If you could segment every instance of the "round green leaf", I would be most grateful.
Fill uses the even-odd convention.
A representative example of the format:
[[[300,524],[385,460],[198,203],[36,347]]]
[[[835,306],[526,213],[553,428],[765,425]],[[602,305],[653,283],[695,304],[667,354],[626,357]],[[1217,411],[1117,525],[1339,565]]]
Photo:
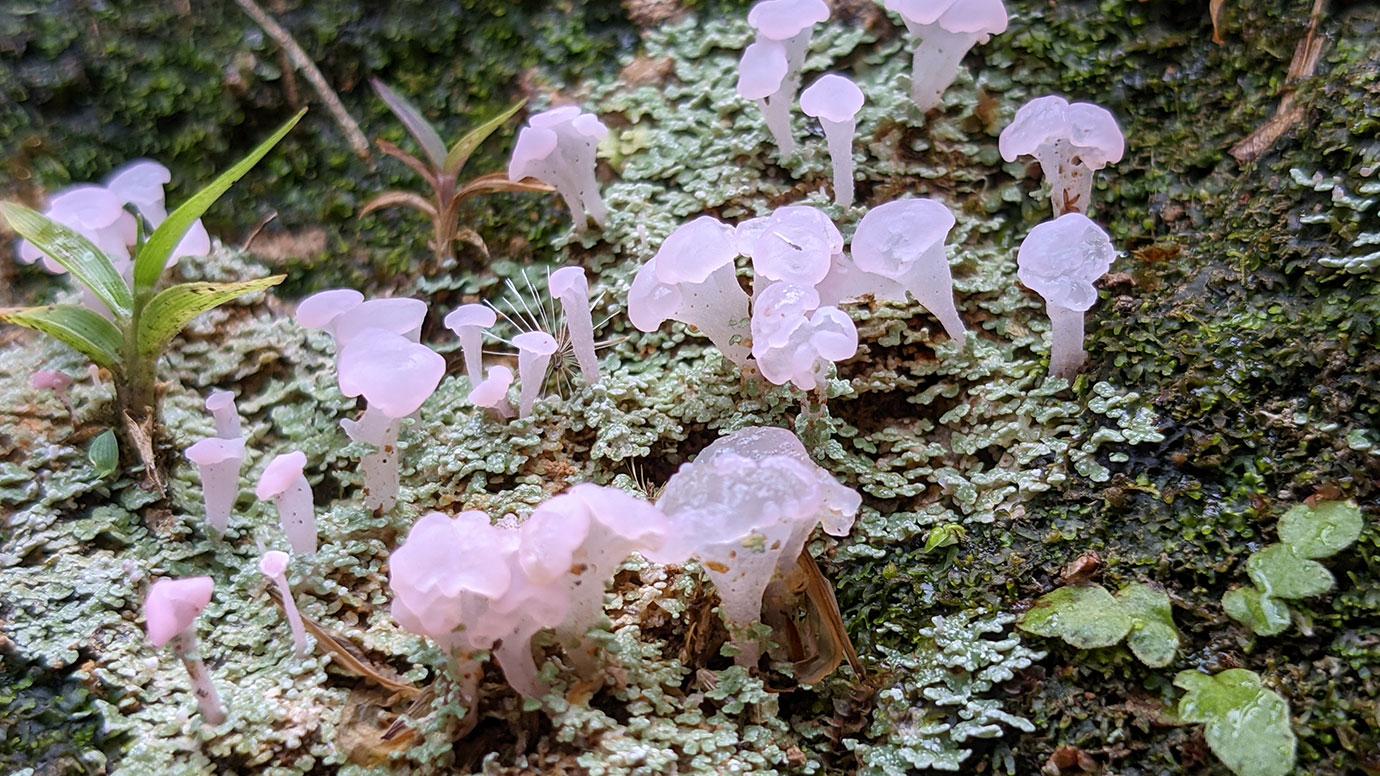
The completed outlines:
[[[1144,583],[1132,583],[1119,590],[1115,597],[1132,620],[1132,627],[1127,638],[1127,644],[1136,657],[1149,667],[1156,668],[1167,666],[1173,661],[1180,643],[1179,635],[1173,621],[1170,600],[1164,591]]]
[[[1222,604],[1229,616],[1251,629],[1256,634],[1262,636],[1271,636],[1284,632],[1289,626],[1291,621],[1288,606],[1282,602],[1262,593],[1254,587],[1240,587],[1230,591],[1223,596]]]
[[[1281,541],[1302,558],[1320,558],[1334,555],[1357,540],[1365,522],[1360,509],[1353,501],[1329,501],[1311,507],[1306,504],[1299,504],[1292,508],[1280,519],[1278,530]]]
[[[1104,588],[1098,585],[1084,585],[1059,588],[1044,596],[1020,619],[1019,628],[1033,634],[1060,638],[1074,647],[1086,649],[1110,646],[1119,642],[1132,627],[1132,619],[1114,597]]]
[[[117,437],[113,430],[108,429],[93,440],[88,450],[88,457],[98,477],[104,479],[108,477],[118,469],[119,461],[119,449]]]
[[[1247,562],[1247,571],[1251,579],[1263,593],[1279,599],[1300,599],[1320,595],[1331,589],[1334,584],[1334,579],[1330,572],[1318,562],[1297,555],[1290,547],[1280,544],[1273,544],[1251,555]]]
[[[1174,683],[1187,691],[1179,704],[1179,716],[1186,721],[1205,724],[1205,737],[1212,751],[1236,776],[1285,776],[1293,771],[1296,757],[1296,740],[1290,724],[1289,706],[1283,697],[1263,686],[1257,673],[1242,669],[1230,669],[1211,677],[1194,671],[1180,672]]]

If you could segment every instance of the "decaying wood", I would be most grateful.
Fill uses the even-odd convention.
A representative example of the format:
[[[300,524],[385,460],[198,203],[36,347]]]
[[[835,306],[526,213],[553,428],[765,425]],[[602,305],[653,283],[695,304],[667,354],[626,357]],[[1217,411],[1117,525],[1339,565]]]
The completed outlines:
[[[1306,34],[1299,42],[1289,69],[1280,102],[1274,116],[1262,126],[1231,149],[1230,153],[1240,163],[1254,162],[1267,152],[1283,135],[1303,121],[1307,112],[1297,101],[1297,87],[1300,82],[1313,76],[1321,59],[1326,40],[1319,30],[1326,13],[1327,0],[1315,0]]]

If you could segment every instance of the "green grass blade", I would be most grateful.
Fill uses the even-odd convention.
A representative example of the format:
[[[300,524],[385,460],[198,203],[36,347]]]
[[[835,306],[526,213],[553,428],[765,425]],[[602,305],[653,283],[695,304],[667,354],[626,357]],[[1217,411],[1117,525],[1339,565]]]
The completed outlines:
[[[456,175],[462,170],[475,150],[491,135],[504,124],[526,104],[526,100],[522,100],[500,114],[474,129],[455,143],[446,155],[443,166],[444,172],[450,175]]]
[[[237,181],[250,171],[275,145],[295,127],[305,113],[304,108],[243,159],[177,208],[148,239],[135,259],[135,291],[141,294],[155,287],[174,250],[190,227]]]
[[[152,299],[144,310],[140,319],[137,344],[140,356],[146,358],[158,358],[170,341],[189,323],[199,315],[242,296],[272,287],[285,280],[285,275],[277,275],[266,278],[233,283],[217,283],[201,282],[181,284],[163,290]]]
[[[120,372],[120,355],[123,339],[121,333],[113,323],[87,308],[75,305],[52,305],[40,307],[0,309],[0,321],[42,332],[79,351],[97,365],[116,372]]]
[[[130,289],[110,259],[90,241],[75,231],[25,206],[10,202],[1,202],[0,212],[13,230],[63,267],[80,283],[91,291],[118,318],[129,318],[133,303]]]

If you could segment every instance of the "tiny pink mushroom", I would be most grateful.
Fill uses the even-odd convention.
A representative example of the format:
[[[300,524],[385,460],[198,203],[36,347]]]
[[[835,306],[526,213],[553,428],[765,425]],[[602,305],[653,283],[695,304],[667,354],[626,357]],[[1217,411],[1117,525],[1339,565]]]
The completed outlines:
[[[186,457],[198,468],[202,485],[207,521],[217,535],[224,535],[239,492],[239,478],[245,454],[245,446],[243,439],[208,438],[191,445],[185,452]]]
[[[483,348],[483,332],[496,324],[496,313],[492,308],[481,304],[467,304],[459,307],[444,318],[444,325],[455,333],[460,342],[469,380],[472,388],[478,386],[483,380],[482,352]]]
[[[292,634],[296,657],[303,658],[307,653],[307,643],[304,625],[294,599],[292,591],[287,579],[286,571],[290,563],[290,557],[287,553],[276,550],[269,550],[262,555],[259,564],[259,571],[277,586],[282,602],[282,606]]]
[[[1072,379],[1085,362],[1087,355],[1083,348],[1085,313],[1096,303],[1098,296],[1094,283],[1108,271],[1117,254],[1110,237],[1099,225],[1080,213],[1068,213],[1055,220],[1043,223],[1031,230],[1018,250],[1018,276],[1023,284],[1043,296],[1051,323],[1051,347],[1050,376]]]
[[[589,219],[602,227],[607,223],[608,212],[599,189],[596,173],[598,144],[608,135],[608,129],[594,114],[582,113],[576,106],[563,106],[532,116],[527,126],[520,131],[509,167],[509,180],[516,181],[531,177],[555,187],[570,208],[577,231],[583,231]]]
[[[825,134],[832,162],[836,203],[846,208],[852,205],[854,192],[853,142],[856,129],[856,116],[863,106],[864,97],[862,92],[852,80],[836,74],[825,74],[801,94],[801,109],[807,115],[819,119]]]
[[[590,306],[588,282],[583,268],[571,266],[558,269],[551,274],[548,283],[550,296],[561,303],[572,348],[584,379],[590,385],[598,384],[600,377],[594,335],[594,328]]]
[[[368,300],[346,311],[333,321],[333,330],[338,350],[343,350],[348,343],[367,330],[378,329],[400,335],[415,343],[419,342],[423,325],[427,312],[426,302],[410,298],[382,298]]]
[[[1070,103],[1061,96],[1048,96],[1033,99],[1020,108],[1011,124],[1002,131],[998,145],[1004,159],[1011,162],[1024,155],[1034,155],[1051,187],[1051,203],[1055,219],[1071,211],[1086,215],[1090,211],[1094,176],[1099,169],[1120,161],[1125,151],[1124,137],[1113,115],[1104,108],[1090,103]]]
[[[162,579],[153,584],[144,603],[146,630],[150,643],[159,648],[170,644],[175,656],[181,661],[188,672],[203,720],[209,725],[218,725],[226,721],[226,713],[218,692],[199,653],[195,624],[197,619],[209,604],[215,585],[209,576],[179,579]]]
[[[489,368],[488,377],[474,388],[467,399],[473,404],[490,410],[501,419],[511,418],[515,413],[508,399],[508,393],[514,379],[513,371],[506,366],[496,365]]]
[[[205,406],[214,418],[217,436],[223,439],[241,439],[243,435],[240,417],[236,405],[234,392],[220,390],[211,392],[205,402]]]
[[[281,527],[295,553],[309,556],[315,554],[317,547],[317,534],[312,489],[304,474],[306,456],[300,450],[276,456],[263,471],[256,489],[256,495],[260,500],[273,502],[278,510]]]
[[[512,341],[519,351],[518,361],[520,386],[519,405],[519,417],[525,418],[530,415],[542,390],[551,358],[558,346],[554,338],[544,332],[532,331],[517,335]]]
[[[293,317],[299,325],[309,329],[322,329],[335,336],[334,323],[344,314],[364,303],[364,294],[352,289],[332,289],[311,295],[299,303]]]
[[[908,30],[917,40],[913,61],[912,84],[912,99],[922,112],[927,112],[939,106],[943,94],[956,79],[963,58],[972,47],[1006,31],[1008,24],[1008,16],[1002,0],[885,0],[885,8],[901,15]]]
[[[30,376],[30,385],[33,389],[41,391],[49,391],[64,405],[70,420],[75,418],[74,409],[70,399],[69,390],[73,382],[72,378],[65,373],[54,370],[37,370]]]

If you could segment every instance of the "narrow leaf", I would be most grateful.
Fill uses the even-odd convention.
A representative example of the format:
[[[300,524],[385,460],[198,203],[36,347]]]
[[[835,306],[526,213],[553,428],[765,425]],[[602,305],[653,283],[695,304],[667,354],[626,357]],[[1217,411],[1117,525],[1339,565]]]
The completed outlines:
[[[505,111],[473,129],[454,144],[444,158],[443,171],[450,175],[458,175],[476,149],[490,136],[504,124],[526,104],[526,100],[521,100]]]
[[[119,448],[117,436],[113,430],[107,429],[93,441],[88,449],[88,458],[99,479],[106,479],[117,470],[119,462]]]
[[[0,206],[0,211],[12,229],[64,268],[79,282],[97,296],[116,317],[127,318],[132,308],[132,297],[129,287],[109,258],[89,240],[75,231],[46,217],[31,209],[15,203],[3,202]]]
[[[114,324],[87,308],[75,305],[52,305],[41,307],[0,309],[0,322],[5,322],[45,333],[66,344],[88,357],[97,365],[115,371],[119,371],[122,336]]]
[[[507,192],[518,193],[549,193],[554,192],[555,188],[532,178],[528,178],[516,182],[510,181],[504,173],[493,173],[476,178],[468,182],[457,194],[457,201],[462,201],[472,196],[487,194]]]
[[[174,210],[141,248],[135,260],[135,291],[141,293],[150,290],[157,284],[174,250],[188,230],[232,185],[246,174],[296,126],[305,113],[304,108],[247,156]]]
[[[433,167],[440,168],[446,160],[447,151],[444,142],[437,131],[411,102],[378,79],[370,79],[373,87],[390,110],[401,122],[410,135],[416,140]]]
[[[381,152],[401,162],[425,181],[428,186],[434,189],[438,188],[439,181],[434,171],[428,168],[425,162],[413,155],[408,153],[389,141],[382,139],[378,139],[374,142]]]
[[[358,215],[362,218],[379,210],[395,207],[409,207],[419,211],[434,219],[437,214],[435,207],[420,196],[409,192],[397,191],[389,191],[378,196],[366,203]]]
[[[148,358],[157,358],[170,341],[189,323],[199,315],[242,296],[272,287],[285,280],[285,275],[276,275],[267,278],[227,284],[200,282],[182,284],[165,289],[153,298],[143,312],[138,333],[138,349],[141,356]]]

